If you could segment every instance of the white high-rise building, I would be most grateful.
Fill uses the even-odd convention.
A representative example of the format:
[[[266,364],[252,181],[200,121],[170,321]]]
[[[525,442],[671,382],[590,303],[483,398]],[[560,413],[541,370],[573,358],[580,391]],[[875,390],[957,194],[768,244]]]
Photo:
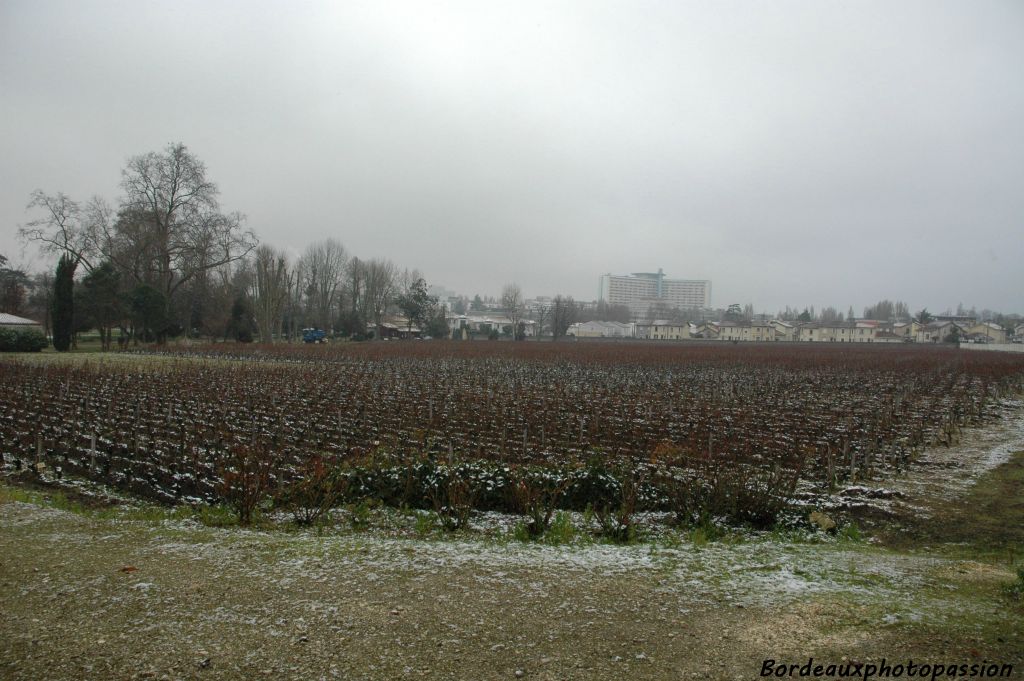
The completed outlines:
[[[600,277],[598,299],[610,305],[625,305],[629,307],[634,320],[639,320],[648,316],[649,309],[654,306],[685,309],[710,308],[711,290],[711,280],[686,280],[666,278],[660,267],[657,273],[635,273],[628,275],[605,274]]]

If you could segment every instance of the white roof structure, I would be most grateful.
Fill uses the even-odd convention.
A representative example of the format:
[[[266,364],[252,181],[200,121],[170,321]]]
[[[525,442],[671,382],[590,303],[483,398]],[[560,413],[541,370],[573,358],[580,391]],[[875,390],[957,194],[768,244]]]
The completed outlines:
[[[0,313],[0,325],[5,326],[17,326],[21,325],[28,326],[41,326],[41,323],[36,321],[20,317],[6,313]]]

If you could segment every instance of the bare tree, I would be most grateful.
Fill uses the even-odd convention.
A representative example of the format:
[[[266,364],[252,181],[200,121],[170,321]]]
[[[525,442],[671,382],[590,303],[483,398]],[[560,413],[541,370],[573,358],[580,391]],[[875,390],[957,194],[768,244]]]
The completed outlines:
[[[162,293],[169,308],[173,297],[180,287],[202,273],[239,260],[255,248],[257,241],[253,231],[242,229],[242,217],[239,213],[225,214],[219,211],[217,186],[207,179],[205,165],[188,151],[184,144],[170,144],[162,153],[152,152],[131,158],[122,173],[122,184],[125,194],[117,221],[97,220],[95,240],[100,250],[123,271],[129,271],[139,282],[151,284]]]
[[[27,209],[40,211],[43,215],[18,228],[18,234],[22,241],[38,243],[44,253],[68,256],[77,267],[80,263],[88,272],[92,270],[99,250],[96,238],[95,223],[103,219],[110,210],[100,198],[94,198],[84,207],[62,192],[51,195],[37,189],[32,193]]]
[[[297,337],[300,326],[300,319],[303,315],[304,289],[302,283],[305,278],[303,263],[301,257],[292,268],[286,280],[287,294],[286,314],[287,318],[287,327],[286,334],[290,341]]]
[[[544,336],[546,330],[551,324],[553,308],[553,304],[542,303],[537,305],[534,312],[535,320],[537,323],[537,337],[540,338]]]
[[[519,339],[519,323],[523,315],[524,309],[524,301],[522,291],[518,284],[513,282],[505,285],[502,291],[501,300],[502,306],[505,310],[508,317],[512,324],[512,332],[514,341]]]
[[[288,284],[289,272],[285,254],[267,245],[261,245],[255,250],[252,265],[253,272],[250,284],[250,293],[253,300],[254,314],[262,343],[272,343],[275,331],[280,335],[283,314],[288,296]]]
[[[367,298],[365,294],[365,264],[357,257],[353,256],[349,261],[346,269],[339,302],[339,311],[344,332],[351,334],[365,334],[366,330],[367,310]]]
[[[384,259],[372,259],[364,263],[364,282],[368,313],[368,317],[375,325],[377,338],[381,337],[383,321],[388,308],[394,301],[397,290],[397,269],[393,263]]]
[[[52,331],[51,317],[52,311],[52,302],[54,287],[53,274],[47,271],[33,275],[31,282],[31,291],[26,302],[29,317],[42,322],[45,335],[49,336]]]
[[[344,247],[336,240],[329,239],[309,245],[302,257],[303,282],[312,320],[316,326],[325,330],[332,327],[332,316],[337,304],[348,257]]]

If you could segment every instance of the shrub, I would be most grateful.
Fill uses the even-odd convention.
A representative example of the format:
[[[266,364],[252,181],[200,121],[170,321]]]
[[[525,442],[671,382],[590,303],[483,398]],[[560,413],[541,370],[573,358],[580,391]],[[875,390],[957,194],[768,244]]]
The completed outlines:
[[[18,329],[0,328],[0,351],[5,352],[36,352],[40,351],[48,346],[48,341],[42,333],[33,329]]]
[[[562,498],[572,481],[571,477],[542,469],[533,470],[522,468],[516,471],[511,490],[512,502],[517,512],[527,516],[524,528],[529,538],[536,539],[544,535],[550,527],[553,515],[560,506]]]
[[[417,536],[422,539],[427,537],[432,534],[436,526],[434,515],[430,512],[424,511],[420,511],[415,514],[414,529]]]
[[[255,443],[250,445],[238,444],[232,445],[220,468],[221,481],[217,486],[217,491],[222,500],[237,514],[240,525],[249,525],[258,507],[267,495],[271,470],[273,465],[270,455],[264,448]]]
[[[438,518],[445,530],[453,530],[466,527],[474,509],[478,507],[478,501],[480,482],[475,474],[482,471],[479,467],[471,464],[460,464],[456,466],[438,466],[428,484],[425,491]]]
[[[578,533],[568,513],[559,511],[555,516],[543,539],[544,543],[552,545],[560,545],[572,543]]]
[[[790,503],[803,468],[805,454],[796,455],[785,461],[778,461],[772,466],[754,465],[729,455],[692,455],[680,449],[670,451],[658,446],[659,461],[665,464],[656,474],[656,487],[664,493],[668,508],[674,513],[677,524],[688,526],[700,521],[705,516],[723,518],[734,524],[747,525],[761,529],[773,526]]]
[[[313,455],[304,465],[299,478],[286,487],[277,495],[277,504],[291,512],[297,524],[305,526],[314,524],[344,498],[348,490],[350,479],[331,470],[324,462],[321,455]]]
[[[369,528],[371,516],[371,506],[367,501],[362,501],[357,504],[353,505],[351,509],[350,522],[352,529],[359,531],[363,531]]]
[[[1017,580],[1014,582],[1004,587],[1004,594],[1009,599],[1019,601],[1024,599],[1024,567],[1017,568]]]
[[[619,496],[614,503],[595,506],[594,510],[601,528],[602,535],[616,543],[630,543],[636,539],[636,531],[634,516],[638,509],[639,491],[642,480],[638,479],[637,470],[632,465],[628,465],[619,473]]]

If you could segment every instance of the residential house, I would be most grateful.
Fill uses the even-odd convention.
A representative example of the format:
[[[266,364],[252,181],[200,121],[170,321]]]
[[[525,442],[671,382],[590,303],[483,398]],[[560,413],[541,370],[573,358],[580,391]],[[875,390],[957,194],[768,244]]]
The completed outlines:
[[[792,341],[796,340],[797,334],[797,326],[792,323],[780,320],[773,320],[769,322],[772,326],[774,328],[776,341]]]
[[[1001,326],[992,322],[983,322],[967,328],[967,334],[972,340],[990,343],[997,343],[1001,344],[1007,342],[1007,334],[1005,329]]]
[[[913,320],[909,321],[898,321],[893,323],[891,332],[907,341],[912,341],[916,340],[917,334],[921,327],[921,325],[916,321]]]
[[[719,324],[719,340],[742,342],[755,342],[774,341],[776,337],[776,329],[770,322],[758,321],[759,322],[743,321],[736,322],[724,321]]]
[[[969,333],[969,327],[962,322],[945,320],[943,321],[933,321],[921,326],[916,336],[916,342],[921,343],[939,343],[944,342],[951,336],[961,337]]]
[[[43,333],[43,325],[39,322],[29,319],[6,313],[0,313],[0,328],[4,328],[18,330],[33,330]]]
[[[694,337],[707,340],[714,340],[718,339],[720,331],[718,322],[710,321],[706,321],[696,325],[694,332]]]
[[[656,320],[650,323],[649,327],[646,331],[647,337],[652,340],[691,340],[694,336],[695,326],[685,322],[676,322],[665,320]]]

